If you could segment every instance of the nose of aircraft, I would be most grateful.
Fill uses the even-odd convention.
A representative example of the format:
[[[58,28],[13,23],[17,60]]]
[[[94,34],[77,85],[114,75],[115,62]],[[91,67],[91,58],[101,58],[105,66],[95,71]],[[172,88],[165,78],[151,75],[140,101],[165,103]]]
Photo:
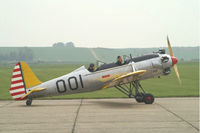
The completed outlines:
[[[177,64],[178,60],[177,58],[172,56],[171,58],[172,60],[172,65],[173,65]]]

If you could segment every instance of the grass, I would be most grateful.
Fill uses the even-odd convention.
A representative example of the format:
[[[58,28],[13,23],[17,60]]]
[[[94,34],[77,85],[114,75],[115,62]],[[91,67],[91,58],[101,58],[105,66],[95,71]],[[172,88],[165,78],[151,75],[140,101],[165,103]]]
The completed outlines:
[[[199,63],[185,62],[186,63],[182,63],[178,64],[178,67],[180,75],[182,82],[182,86],[179,85],[175,74],[173,68],[171,74],[167,76],[163,76],[159,79],[157,78],[141,81],[141,83],[147,92],[154,94],[155,97],[176,97],[195,96],[199,96]],[[47,64],[49,65],[41,64],[32,64],[34,65],[30,65],[30,66],[39,79],[44,82],[45,81],[61,76],[68,73],[81,66],[82,65],[74,65],[56,64],[58,65],[52,64]],[[60,99],[87,98],[122,98],[127,97],[114,88],[108,88],[108,89],[87,93],[74,94],[70,95],[65,95],[52,97],[42,98],[43,99]],[[12,99],[9,93],[10,84],[10,80],[14,66],[0,66],[0,100],[8,100]]]

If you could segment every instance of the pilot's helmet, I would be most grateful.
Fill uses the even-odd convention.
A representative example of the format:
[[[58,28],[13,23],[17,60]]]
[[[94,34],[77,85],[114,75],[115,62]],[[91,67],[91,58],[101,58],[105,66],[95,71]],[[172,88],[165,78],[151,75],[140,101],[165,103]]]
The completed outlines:
[[[117,56],[117,59],[121,58],[121,56]]]
[[[94,67],[94,64],[92,63],[91,62],[90,67]]]
[[[117,60],[121,62],[122,62],[122,60],[121,56],[117,56]]]

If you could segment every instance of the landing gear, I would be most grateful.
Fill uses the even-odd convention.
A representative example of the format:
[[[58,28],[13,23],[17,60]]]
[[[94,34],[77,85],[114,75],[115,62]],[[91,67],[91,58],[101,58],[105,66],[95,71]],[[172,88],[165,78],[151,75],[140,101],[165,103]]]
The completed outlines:
[[[147,104],[152,104],[154,101],[154,96],[151,94],[145,94],[144,97],[144,103]]]
[[[140,93],[136,94],[135,98],[138,103],[144,102],[144,93]]]
[[[26,104],[27,106],[31,106],[32,102],[32,99],[30,97],[28,100],[27,98]]]
[[[152,104],[154,101],[154,96],[152,94],[148,93],[146,93],[144,89],[139,82],[140,81],[135,81],[131,83],[130,82],[129,87],[127,84],[115,86],[116,90],[117,89],[126,95],[130,98],[135,98],[138,103],[144,102],[146,104]],[[133,94],[133,88],[135,88],[135,94]],[[139,89],[143,90],[140,93]]]

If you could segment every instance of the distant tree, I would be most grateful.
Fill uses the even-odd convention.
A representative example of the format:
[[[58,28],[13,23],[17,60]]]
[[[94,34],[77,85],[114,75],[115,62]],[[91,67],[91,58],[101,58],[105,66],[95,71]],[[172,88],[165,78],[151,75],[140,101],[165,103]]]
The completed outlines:
[[[58,43],[54,43],[53,46],[54,47],[64,47],[66,45],[62,42],[56,42]]]
[[[64,45],[67,47],[75,47],[74,43],[72,42],[68,42]]]
[[[64,44],[63,42],[59,42],[55,43],[51,46],[56,47],[75,47],[74,43],[72,42],[68,42]]]
[[[20,49],[18,55],[18,59],[17,57],[18,60],[29,61],[27,62],[33,61],[34,55],[32,49],[31,49],[27,47],[24,47]]]

